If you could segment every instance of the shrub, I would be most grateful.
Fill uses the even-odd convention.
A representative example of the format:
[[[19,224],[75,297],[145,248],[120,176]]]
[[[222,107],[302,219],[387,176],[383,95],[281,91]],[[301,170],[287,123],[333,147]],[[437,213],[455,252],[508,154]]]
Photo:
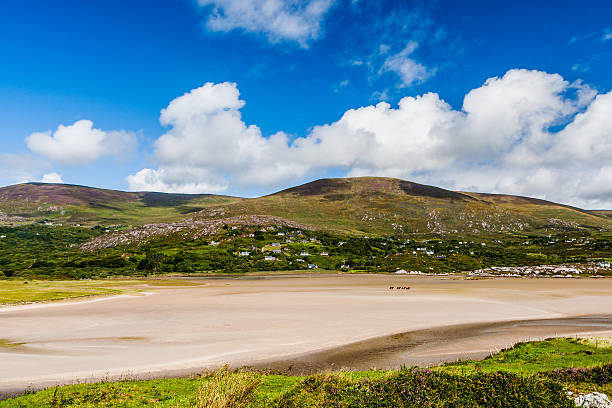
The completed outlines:
[[[612,363],[609,363],[602,366],[587,368],[569,368],[553,370],[544,374],[544,376],[553,380],[571,383],[586,382],[601,385],[612,383]]]
[[[261,376],[255,373],[249,372],[230,372],[227,366],[206,377],[203,385],[199,388],[196,402],[196,406],[200,408],[231,408],[244,407],[251,401],[254,392],[261,382]]]
[[[477,374],[464,377],[423,369],[413,369],[401,370],[398,374],[379,380],[364,380],[357,382],[351,382],[333,375],[308,377],[297,387],[279,399],[276,407],[308,407],[312,406],[341,407],[503,407],[573,407],[573,403],[566,396],[562,386],[551,381],[532,377],[523,377],[507,373]]]

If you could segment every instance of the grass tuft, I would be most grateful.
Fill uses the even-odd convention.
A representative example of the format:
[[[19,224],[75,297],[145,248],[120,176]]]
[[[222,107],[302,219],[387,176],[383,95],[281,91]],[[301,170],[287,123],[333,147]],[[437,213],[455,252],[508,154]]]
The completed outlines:
[[[226,408],[245,407],[253,398],[254,392],[260,384],[262,380],[262,375],[253,372],[241,371],[233,373],[228,369],[228,365],[205,377],[206,381],[199,387],[196,405],[199,408]]]

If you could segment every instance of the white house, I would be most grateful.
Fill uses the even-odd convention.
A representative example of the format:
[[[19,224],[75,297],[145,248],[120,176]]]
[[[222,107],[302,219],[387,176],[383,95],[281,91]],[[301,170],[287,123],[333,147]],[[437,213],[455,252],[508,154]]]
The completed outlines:
[[[602,261],[598,263],[598,266],[604,268],[609,268],[611,267],[611,263],[607,261]]]
[[[272,245],[270,246],[277,247],[281,246],[281,244],[277,242],[275,242],[271,244]]]
[[[315,264],[308,264],[308,268],[311,269],[316,269],[319,267]]]
[[[285,236],[285,233],[281,232],[279,232],[278,231],[277,236]]]
[[[305,257],[309,256],[309,253],[307,252],[302,252],[301,251],[300,256],[305,256]]]
[[[277,260],[277,258],[273,256],[265,256],[264,260],[269,261],[273,261]]]
[[[239,251],[239,256],[249,256],[250,254],[250,252],[246,251],[241,251],[240,253]]]
[[[272,251],[272,252],[277,254],[281,253],[281,250],[279,249],[275,249],[273,250]]]
[[[326,252],[321,252],[320,255],[323,256],[327,256],[330,255]]]

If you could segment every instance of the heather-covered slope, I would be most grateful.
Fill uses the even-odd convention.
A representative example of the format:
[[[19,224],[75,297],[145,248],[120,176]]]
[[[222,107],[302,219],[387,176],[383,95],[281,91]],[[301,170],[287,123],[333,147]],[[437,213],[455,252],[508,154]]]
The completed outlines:
[[[193,195],[187,194],[171,194],[152,192],[127,192],[94,188],[82,186],[63,184],[26,183],[0,188],[0,223],[4,214],[5,221],[22,221],[20,222],[47,220],[57,223],[80,224],[115,224],[138,225],[155,222],[169,222],[184,218],[187,214],[199,211],[211,205],[226,204],[238,200],[234,198],[204,194]]]

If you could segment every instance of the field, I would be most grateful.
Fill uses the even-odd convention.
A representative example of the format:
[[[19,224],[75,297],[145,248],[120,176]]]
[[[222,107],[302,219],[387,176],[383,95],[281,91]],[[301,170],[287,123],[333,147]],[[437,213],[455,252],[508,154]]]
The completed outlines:
[[[414,368],[390,371],[341,372],[308,377],[256,372],[246,370],[230,371],[226,368],[191,378],[138,381],[105,382],[54,388],[0,402],[1,408],[34,407],[139,407],[151,406],[164,407],[306,407],[319,406],[342,407],[348,406],[381,407],[409,406],[420,407],[460,406],[466,407],[528,406],[549,407],[572,407],[573,403],[566,395],[566,388],[575,392],[612,392],[612,350],[610,346],[597,346],[588,341],[568,338],[522,343],[482,361],[469,361],[425,369]],[[591,367],[576,371],[575,367]]]

